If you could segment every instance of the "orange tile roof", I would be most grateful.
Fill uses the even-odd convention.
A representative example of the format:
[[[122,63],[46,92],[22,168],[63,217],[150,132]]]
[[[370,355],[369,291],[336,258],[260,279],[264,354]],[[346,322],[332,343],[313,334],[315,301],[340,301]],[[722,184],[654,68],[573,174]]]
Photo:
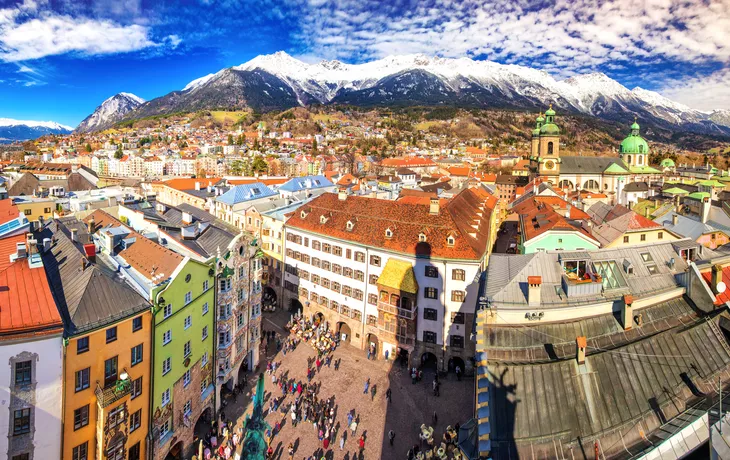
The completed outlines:
[[[586,231],[580,227],[572,225],[564,216],[554,210],[552,205],[537,199],[546,197],[535,197],[524,200],[514,207],[512,211],[520,216],[521,225],[525,241],[528,241],[537,237],[548,231],[557,230],[571,231],[580,233],[593,240],[595,239]]]
[[[449,170],[448,171],[451,176],[469,176],[471,170],[467,167],[451,167],[447,169]]]
[[[270,179],[254,178],[248,179],[232,179],[227,181],[229,185],[244,185],[256,183],[262,183],[265,185],[280,185],[286,182],[291,179],[285,178],[274,178]]]
[[[386,158],[381,161],[381,166],[392,167],[408,167],[431,166],[437,165],[431,160],[427,158],[417,157],[408,157],[404,158]]]
[[[438,215],[431,215],[427,205],[352,196],[340,201],[336,194],[326,193],[299,208],[298,212],[293,213],[287,222],[287,226],[329,237],[408,254],[454,259],[478,260],[486,254],[490,228],[489,221],[497,201],[495,197],[480,189],[466,189],[450,200],[440,211]],[[450,234],[455,237],[454,246],[449,246],[446,240]],[[428,240],[420,244],[418,235],[423,232]],[[389,228],[393,233],[392,237],[386,238],[385,231]],[[348,220],[354,224],[353,230],[347,230]],[[321,223],[321,215],[328,219],[325,223]],[[483,208],[482,217],[475,214]],[[478,223],[479,231],[471,225]]]
[[[18,334],[27,333],[44,334],[62,332],[62,321],[51,292],[47,277],[43,267],[29,268],[28,259],[20,259],[10,264],[8,255],[15,252],[18,238],[7,238],[0,241],[0,255],[7,259],[8,263],[3,260],[3,265],[0,269],[0,330],[1,334]]]
[[[0,200],[0,224],[7,222],[18,217],[20,212],[15,204],[12,199],[7,199],[3,200]]]
[[[206,187],[210,184],[211,186],[219,182],[221,178],[174,178],[176,179],[171,179],[161,182],[165,185],[169,187],[180,191],[189,190],[194,190],[196,182],[200,183],[201,188]]]
[[[16,252],[16,244],[21,242],[25,242],[25,234],[20,234],[0,240],[0,271],[4,270],[11,265],[10,256]]]
[[[726,289],[723,293],[717,294],[716,295],[715,305],[723,305],[730,300],[730,290]],[[712,285],[712,273],[711,269],[707,271],[700,274],[711,290],[715,289]],[[724,282],[726,286],[730,286],[730,267],[724,267],[722,270],[722,282]]]

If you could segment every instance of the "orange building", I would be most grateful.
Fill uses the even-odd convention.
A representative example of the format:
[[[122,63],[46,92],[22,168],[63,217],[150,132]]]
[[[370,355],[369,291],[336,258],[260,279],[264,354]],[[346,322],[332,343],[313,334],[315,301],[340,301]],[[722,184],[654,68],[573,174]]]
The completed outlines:
[[[147,458],[147,439],[150,415],[151,351],[152,317],[149,303],[110,269],[97,263],[94,245],[90,244],[88,228],[73,216],[54,221],[38,235],[43,242],[43,261],[56,303],[64,321],[63,428],[62,459],[110,459],[139,460]]]

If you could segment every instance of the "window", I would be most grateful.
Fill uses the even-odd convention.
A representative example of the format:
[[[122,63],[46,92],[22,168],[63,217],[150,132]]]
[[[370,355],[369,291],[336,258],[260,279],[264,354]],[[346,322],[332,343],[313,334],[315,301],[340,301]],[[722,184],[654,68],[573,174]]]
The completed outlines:
[[[658,272],[657,266],[653,264],[649,265],[648,264],[647,268],[651,276],[652,275],[657,274]]]
[[[184,387],[186,387],[190,384],[191,378],[191,372],[189,368],[184,374],[183,377],[183,383]]]
[[[171,304],[169,304],[164,307],[163,318],[165,319],[169,318],[172,314],[172,308]]]
[[[623,243],[629,243],[629,236],[624,236],[623,239]]]
[[[363,263],[365,262],[365,254],[362,252],[355,252],[355,261]]]
[[[451,347],[456,348],[460,348],[458,349],[464,348],[464,337],[459,335],[451,335],[450,338],[450,343]]]
[[[89,351],[89,337],[87,336],[88,337],[83,337],[78,339],[77,342],[77,354],[80,354]]]
[[[203,316],[207,314],[209,310],[209,306],[207,302],[202,305],[202,316]]]
[[[75,373],[75,391],[78,392],[83,390],[89,388],[90,384],[90,367],[80,370]]]
[[[200,389],[201,395],[205,392],[209,385],[208,386],[208,382],[207,378],[204,378],[201,382]]]
[[[165,438],[168,435],[169,431],[169,426],[170,422],[171,421],[167,420],[160,427],[160,438],[161,440]]]
[[[28,453],[22,453],[24,454],[14,455],[12,458],[12,460],[30,460],[30,454]]]
[[[201,359],[201,366],[203,366],[207,365],[208,361],[208,352],[206,351],[203,355]]]
[[[368,297],[368,303],[372,305],[377,305],[378,297],[376,294],[369,294]]]
[[[105,370],[104,385],[107,386],[116,383],[117,379],[118,367],[118,357],[114,357],[106,360],[105,363]]]
[[[332,249],[332,254],[336,256],[342,256],[342,248],[338,246],[333,246]]]
[[[437,337],[435,332],[427,331],[423,331],[423,342],[428,343],[436,344],[436,339]]]
[[[124,405],[120,405],[115,408],[109,411],[108,416],[108,423],[107,429],[113,428],[121,423],[124,419],[123,415],[124,413]]]
[[[339,293],[341,289],[341,287],[340,283],[334,282],[332,282],[331,287],[332,290]]]
[[[74,430],[77,430],[89,424],[89,406],[88,404],[78,409],[74,410]]]
[[[352,257],[352,250],[350,249],[346,249],[346,257],[347,259],[351,259]]]
[[[343,276],[350,278],[354,277],[353,276],[353,270],[350,268],[347,267],[343,268]]]
[[[130,432],[132,432],[138,429],[141,425],[142,409],[140,409],[130,415]]]
[[[32,210],[30,209],[25,209],[24,211],[23,209],[24,215],[28,216],[32,215]]]
[[[465,320],[465,318],[464,313],[460,312],[456,312],[452,313],[452,324],[464,324]]]
[[[331,245],[326,243],[323,243],[322,246],[322,252],[329,253],[331,252]]]
[[[424,318],[424,319],[429,320],[436,321],[437,319],[437,310],[432,308],[424,308],[423,312]]]
[[[381,258],[378,256],[374,256],[374,255],[370,257],[370,264],[376,266],[381,266]]]
[[[117,329],[116,327],[112,327],[106,330],[106,343],[110,343],[116,341],[117,339]]]
[[[661,240],[662,238],[663,240],[663,232],[660,231],[659,233],[658,231],[657,238]]]
[[[436,288],[430,287],[426,287],[424,290],[424,294],[425,298],[432,299],[436,299],[438,296],[438,289]]]
[[[166,345],[170,343],[171,341],[171,330],[168,330],[163,333],[163,345]]]
[[[366,320],[367,324],[371,326],[376,326],[377,324],[377,317],[373,315],[367,315]]]
[[[207,291],[209,288],[209,280],[205,280],[203,283],[203,292]]]
[[[136,444],[130,447],[129,451],[128,460],[140,460],[141,456],[141,451],[140,442],[137,442]]]
[[[190,315],[186,317],[184,321],[184,329],[188,329],[191,327],[192,323],[192,318]]]
[[[23,361],[21,362],[16,362],[15,367],[15,385],[26,385],[31,384],[32,380],[32,361]]]
[[[342,294],[347,297],[351,297],[352,295],[352,288],[349,286],[343,286],[342,289]]]
[[[88,441],[73,448],[72,453],[72,460],[88,460]]]
[[[203,327],[202,332],[202,339],[200,340],[206,340],[208,336],[208,327],[207,325]]]
[[[452,272],[452,280],[456,280],[463,281],[465,280],[465,270],[461,269],[453,269]]]
[[[342,305],[341,314],[344,316],[350,316],[350,308],[344,305]]]
[[[219,284],[220,292],[223,293],[230,291],[231,287],[231,279],[229,278],[223,278],[219,280]]]
[[[142,329],[142,318],[141,316],[133,319],[132,324],[132,331],[134,332],[138,331]]]
[[[452,290],[451,300],[455,302],[463,302],[465,298],[465,292],[460,290],[454,290],[453,292]]]
[[[353,298],[354,298],[357,300],[362,300],[364,296],[364,295],[363,291],[358,289],[354,289],[352,293]]]
[[[184,345],[184,357],[186,358],[191,355],[191,343],[190,341],[186,341]]]
[[[646,234],[641,234],[640,237],[640,241],[646,241]]]
[[[438,271],[436,267],[432,266],[426,266],[424,267],[425,271],[425,276],[428,277],[433,278],[437,278],[438,276]]]
[[[165,359],[164,359],[162,363],[162,374],[165,375],[171,371],[171,358],[169,357]]]
[[[318,241],[313,241],[312,244],[312,249],[319,250],[321,249],[321,243]]]
[[[333,273],[341,275],[342,273],[342,268],[341,266],[337,264],[333,264],[332,266],[332,270],[331,270]]]
[[[643,261],[646,262],[653,262],[653,259],[650,253],[646,252],[648,253],[642,253],[640,254]]]
[[[364,272],[363,272],[359,270],[355,270],[354,273],[354,279],[358,281],[364,281]]]
[[[192,295],[190,291],[185,294],[184,302],[185,304],[186,305],[190,303],[191,303],[192,299]]]
[[[189,399],[185,404],[183,408],[184,415],[186,416],[190,416],[191,412],[192,414],[191,402]]]
[[[131,349],[131,365],[134,366],[137,364],[141,363],[143,360],[143,344],[139,344]]]
[[[131,399],[134,399],[142,394],[142,377],[140,377],[132,381],[131,392]]]
[[[161,406],[163,407],[167,405],[170,401],[170,391],[169,389],[165,389],[167,390],[163,391],[162,396]]]

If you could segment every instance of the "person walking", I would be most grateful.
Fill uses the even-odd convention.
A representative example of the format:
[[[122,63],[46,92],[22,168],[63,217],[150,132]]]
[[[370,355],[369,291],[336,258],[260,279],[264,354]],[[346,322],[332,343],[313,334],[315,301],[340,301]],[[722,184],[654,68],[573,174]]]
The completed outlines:
[[[365,442],[364,435],[361,435],[358,442],[359,446],[360,453],[362,454],[363,451],[365,446]]]
[[[343,433],[340,437],[340,443],[339,441],[340,450],[343,450],[345,441],[345,437],[346,433]]]
[[[373,401],[375,397],[377,389],[377,385],[375,384],[374,384],[371,389],[371,401]]]
[[[367,394],[370,387],[370,378],[367,378],[367,379],[364,386],[364,394]]]
[[[390,442],[390,446],[393,446],[395,436],[395,432],[392,430],[390,430],[388,434],[389,442]]]
[[[457,365],[455,370],[458,381],[461,381],[461,377],[462,371],[460,366],[458,365]]]
[[[391,387],[386,390],[386,399],[389,405],[391,403],[392,393]]]

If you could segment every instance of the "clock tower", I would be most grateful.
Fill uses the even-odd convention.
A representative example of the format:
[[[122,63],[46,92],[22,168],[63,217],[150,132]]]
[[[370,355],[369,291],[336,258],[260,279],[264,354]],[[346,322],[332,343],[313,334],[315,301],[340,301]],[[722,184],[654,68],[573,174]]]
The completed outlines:
[[[554,185],[558,185],[560,173],[560,144],[559,140],[560,134],[560,129],[555,123],[555,112],[551,106],[545,113],[545,122],[540,126],[540,130],[537,142],[538,146],[538,175]]]

